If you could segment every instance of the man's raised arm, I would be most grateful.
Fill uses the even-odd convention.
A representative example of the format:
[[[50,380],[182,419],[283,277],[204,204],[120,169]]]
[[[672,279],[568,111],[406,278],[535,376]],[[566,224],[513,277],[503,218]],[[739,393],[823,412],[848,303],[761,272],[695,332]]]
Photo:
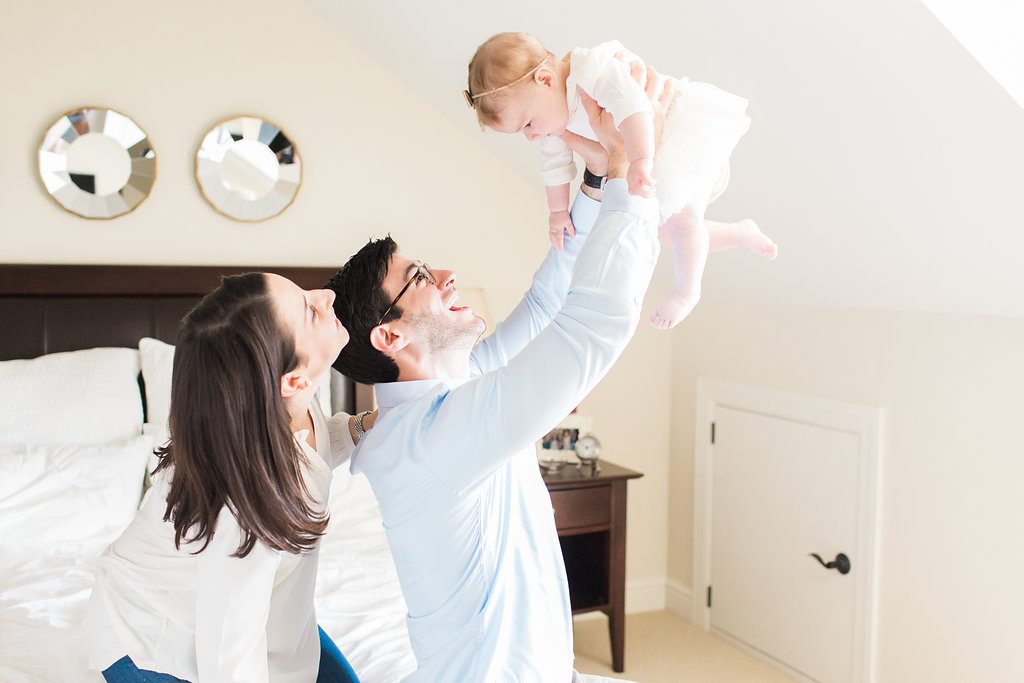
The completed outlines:
[[[571,217],[576,230],[576,237],[565,239],[565,247],[561,252],[551,248],[534,276],[531,286],[517,306],[507,318],[496,326],[495,331],[474,348],[470,361],[477,374],[483,374],[503,366],[518,353],[548,325],[561,307],[568,292],[574,264],[600,211],[600,191],[584,187],[578,194],[571,210]]]
[[[645,293],[650,282],[659,250],[658,237],[659,207],[657,201],[629,195],[624,178],[626,164],[619,148],[614,149],[609,162],[609,178],[599,216],[579,255],[565,302],[551,322],[506,365],[451,390],[436,406],[436,418],[425,423],[422,438],[431,456],[427,463],[437,477],[458,491],[483,478],[513,454],[527,448],[566,415],[593,389],[615,362],[636,330]]]

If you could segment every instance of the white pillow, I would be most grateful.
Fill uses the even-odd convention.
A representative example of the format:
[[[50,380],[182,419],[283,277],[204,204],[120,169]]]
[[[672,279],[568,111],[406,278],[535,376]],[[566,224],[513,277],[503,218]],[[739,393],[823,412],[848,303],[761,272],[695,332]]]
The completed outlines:
[[[146,396],[146,423],[158,425],[167,425],[171,398],[171,381],[175,346],[149,337],[140,339],[139,351]]]
[[[147,337],[140,340],[139,347],[143,377],[145,386],[147,409],[147,428],[154,433],[163,425],[165,433],[169,415],[171,396],[171,382],[175,347],[162,341]],[[331,403],[330,368],[321,380],[317,396],[324,413],[328,416],[332,414]]]
[[[26,445],[0,446],[0,536],[6,549],[35,549],[43,553],[70,552],[80,555],[95,555],[119,535],[133,518],[139,504],[147,458],[152,449],[152,438],[139,435],[131,439],[104,444],[82,445]]]
[[[139,355],[135,349],[99,348],[79,351],[50,354],[29,360],[0,361],[0,445],[40,443],[49,444],[105,443],[141,434],[142,416],[141,396],[138,385]]]

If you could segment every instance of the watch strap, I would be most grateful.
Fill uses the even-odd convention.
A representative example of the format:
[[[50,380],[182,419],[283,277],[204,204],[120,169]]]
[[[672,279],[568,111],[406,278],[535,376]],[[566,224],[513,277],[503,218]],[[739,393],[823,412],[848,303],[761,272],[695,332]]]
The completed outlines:
[[[605,179],[605,176],[598,176],[591,173],[588,168],[584,167],[583,181],[586,186],[599,190],[603,188],[603,183]]]
[[[365,431],[363,425],[363,419],[372,411],[364,411],[359,413],[355,417],[354,425],[355,427],[355,432],[360,442],[365,436]]]

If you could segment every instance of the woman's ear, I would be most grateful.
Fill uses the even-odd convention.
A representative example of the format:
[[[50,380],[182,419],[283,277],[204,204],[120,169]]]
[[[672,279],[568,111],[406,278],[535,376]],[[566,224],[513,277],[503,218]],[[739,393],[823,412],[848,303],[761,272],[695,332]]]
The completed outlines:
[[[400,350],[406,347],[410,342],[409,338],[399,326],[395,326],[389,323],[376,326],[370,333],[370,340],[371,344],[374,348],[390,358],[394,358]]]
[[[281,395],[283,399],[288,399],[307,389],[312,386],[312,382],[309,377],[295,371],[284,374],[281,378]]]

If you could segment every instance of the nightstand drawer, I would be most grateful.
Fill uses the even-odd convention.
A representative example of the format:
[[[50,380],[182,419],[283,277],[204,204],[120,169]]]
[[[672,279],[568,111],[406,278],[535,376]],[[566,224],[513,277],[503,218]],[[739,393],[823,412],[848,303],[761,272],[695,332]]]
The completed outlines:
[[[611,487],[607,486],[592,487],[550,492],[554,511],[556,526],[558,530],[609,524],[611,516],[610,503]]]

